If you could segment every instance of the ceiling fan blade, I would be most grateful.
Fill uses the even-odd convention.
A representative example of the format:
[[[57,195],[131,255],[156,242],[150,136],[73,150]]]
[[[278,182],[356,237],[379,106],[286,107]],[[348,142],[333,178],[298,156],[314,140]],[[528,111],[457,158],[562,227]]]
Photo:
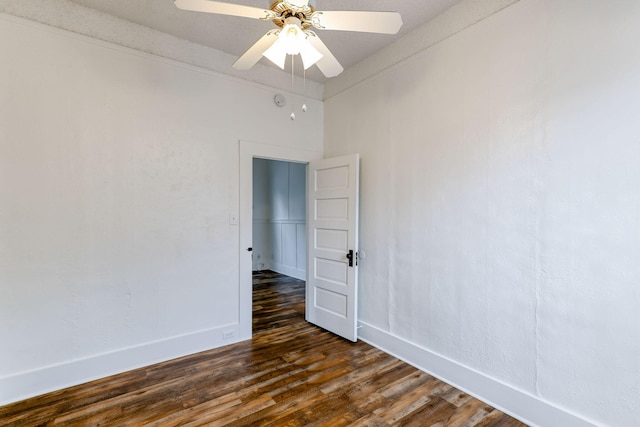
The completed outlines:
[[[174,0],[175,6],[183,10],[202,12],[235,16],[267,20],[273,19],[275,15],[274,11],[248,6],[240,5],[209,0]]]
[[[320,29],[350,31],[391,34],[396,34],[399,30],[403,23],[400,13],[394,12],[359,11],[315,11],[311,17],[311,21],[314,27]]]
[[[247,70],[253,67],[262,57],[263,52],[266,50],[278,40],[277,30],[272,30],[268,32],[251,47],[233,64],[233,68],[240,70]]]
[[[307,39],[316,50],[322,54],[322,58],[317,61],[315,65],[319,68],[324,75],[329,78],[339,75],[344,69],[327,47],[313,31],[306,31]]]

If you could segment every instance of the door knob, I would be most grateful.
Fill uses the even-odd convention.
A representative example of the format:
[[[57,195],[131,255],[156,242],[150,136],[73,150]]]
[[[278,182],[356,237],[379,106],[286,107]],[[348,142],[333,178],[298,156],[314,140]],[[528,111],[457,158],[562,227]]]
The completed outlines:
[[[349,250],[349,251],[346,255],[347,260],[348,258],[348,263],[349,267],[353,267],[354,256],[354,252],[353,250]]]

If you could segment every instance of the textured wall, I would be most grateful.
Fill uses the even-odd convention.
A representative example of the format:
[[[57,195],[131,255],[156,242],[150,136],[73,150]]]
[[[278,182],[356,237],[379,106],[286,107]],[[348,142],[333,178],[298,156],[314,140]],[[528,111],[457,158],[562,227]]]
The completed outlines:
[[[273,105],[273,91],[268,88],[0,14],[0,55],[3,59],[0,83],[0,338],[0,402],[188,352],[221,344],[221,327],[236,331],[238,324],[238,227],[230,224],[230,215],[238,216],[239,139],[321,151],[321,102],[311,101],[310,111],[292,123],[287,112]]]
[[[364,322],[597,424],[628,426],[640,424],[640,286],[640,136],[640,4],[636,1],[522,0],[516,4],[325,101],[325,158],[358,151],[362,156],[361,247],[368,257],[360,265],[360,314]]]

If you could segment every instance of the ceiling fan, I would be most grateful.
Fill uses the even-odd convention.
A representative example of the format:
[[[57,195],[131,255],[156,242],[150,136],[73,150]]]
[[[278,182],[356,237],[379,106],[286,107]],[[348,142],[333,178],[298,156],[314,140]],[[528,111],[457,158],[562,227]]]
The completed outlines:
[[[184,10],[237,16],[271,21],[280,28],[269,31],[242,55],[232,66],[238,70],[247,70],[252,67],[264,56],[283,69],[287,55],[301,55],[305,70],[315,64],[326,77],[334,77],[342,72],[343,68],[327,47],[312,29],[351,31],[390,34],[396,34],[402,25],[401,15],[396,12],[362,11],[316,11],[308,0],[277,0],[267,9],[210,0],[174,0],[175,6]]]

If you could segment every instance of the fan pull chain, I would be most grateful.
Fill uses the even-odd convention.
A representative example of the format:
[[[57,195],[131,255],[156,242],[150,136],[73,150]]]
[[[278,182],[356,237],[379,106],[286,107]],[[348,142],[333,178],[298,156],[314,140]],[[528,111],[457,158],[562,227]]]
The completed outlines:
[[[291,89],[293,95],[294,93],[294,70],[295,56],[291,54],[291,71],[292,75],[291,82]],[[293,101],[292,103],[292,111],[290,117],[291,120],[295,120],[296,116],[293,110]]]
[[[306,68],[305,70],[303,66],[303,99],[302,112],[305,113],[307,112],[306,97]]]

